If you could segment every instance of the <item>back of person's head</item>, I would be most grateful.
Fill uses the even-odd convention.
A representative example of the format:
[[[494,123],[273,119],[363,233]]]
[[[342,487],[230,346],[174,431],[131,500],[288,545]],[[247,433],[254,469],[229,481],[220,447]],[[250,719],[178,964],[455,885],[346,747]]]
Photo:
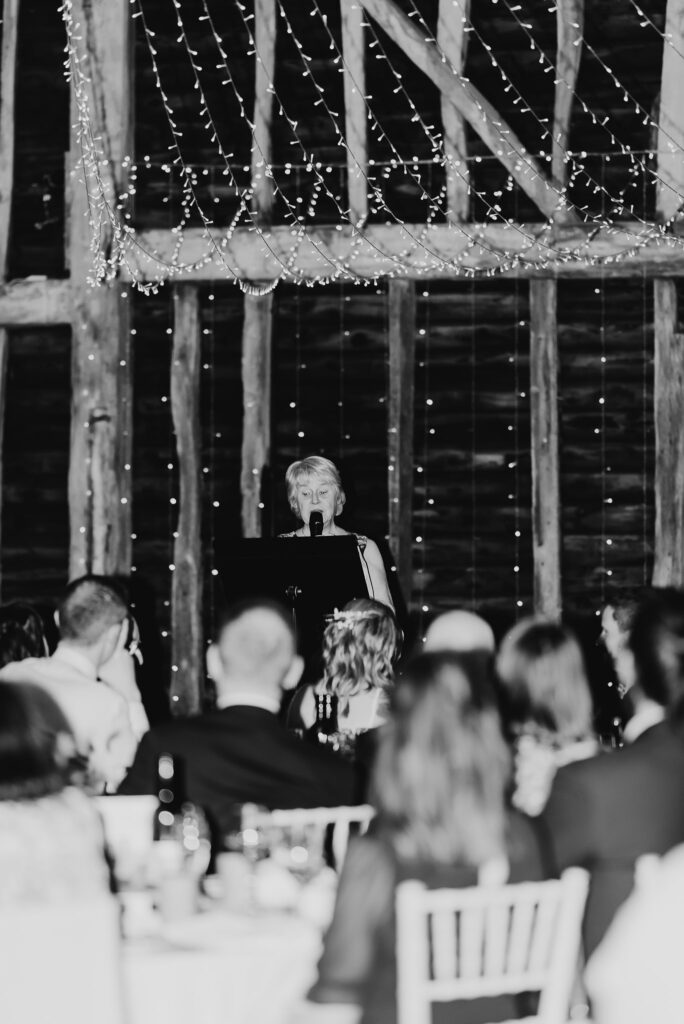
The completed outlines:
[[[337,611],[330,617],[323,635],[323,683],[326,690],[337,695],[344,702],[351,696],[364,690],[377,688],[386,689],[393,683],[393,669],[401,649],[401,633],[394,612],[385,604],[369,598],[356,598],[347,603],[341,611]]]
[[[425,652],[440,651],[450,651],[461,652],[481,650],[493,653],[495,649],[495,638],[492,628],[482,617],[466,609],[456,609],[441,614],[434,619],[427,630],[423,648]]]
[[[42,657],[47,653],[47,649],[42,618],[32,606],[19,602],[10,602],[0,606],[0,667],[31,657]]]
[[[91,646],[101,641],[107,631],[120,624],[127,618],[128,610],[126,601],[120,588],[109,577],[94,575],[86,575],[69,583],[59,602],[57,611],[60,639],[79,646]]]
[[[580,645],[573,633],[561,624],[536,618],[525,618],[515,625],[503,639],[496,662],[497,673],[501,688],[501,698],[507,724],[513,732],[528,728],[549,733],[563,744],[584,739],[591,735],[593,714],[591,693]]]
[[[604,593],[604,608],[611,610],[620,633],[627,639],[631,630],[634,618],[639,607],[650,593],[652,589],[643,586],[621,587],[607,587]]]
[[[504,853],[504,796],[510,773],[509,753],[500,729],[497,710],[479,679],[472,677],[470,657],[451,652],[422,653],[408,663],[393,692],[391,718],[383,728],[373,774],[372,799],[378,811],[378,826],[402,860],[477,865]]]
[[[638,685],[645,696],[668,708],[670,715],[681,717],[684,713],[684,591],[669,587],[665,588],[654,588],[638,608],[633,621],[629,644],[633,655]]]
[[[233,685],[240,687],[247,686],[255,691],[274,693],[281,689],[289,689],[296,685],[304,665],[296,652],[296,640],[291,619],[286,610],[276,602],[264,599],[255,599],[241,602],[231,607],[223,617],[216,641],[209,649],[207,656],[209,673],[216,683],[219,692]]]
[[[67,783],[69,758],[74,748],[73,735],[64,714],[51,696],[41,688],[27,683],[16,684],[0,681],[0,800],[15,800],[35,798],[60,791]]]

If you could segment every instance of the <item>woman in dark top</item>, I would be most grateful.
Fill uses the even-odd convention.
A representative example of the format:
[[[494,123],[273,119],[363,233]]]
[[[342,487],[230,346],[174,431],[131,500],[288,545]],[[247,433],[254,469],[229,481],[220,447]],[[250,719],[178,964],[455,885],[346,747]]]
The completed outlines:
[[[497,712],[469,674],[469,662],[457,653],[420,654],[407,668],[393,694],[391,719],[382,732],[373,778],[373,801],[378,813],[369,834],[352,842],[343,868],[332,924],[326,937],[318,979],[308,997],[312,1002],[360,1005],[362,1024],[393,1024],[396,1020],[395,887],[406,878],[418,878],[431,888],[471,886],[483,881],[540,880],[548,875],[533,822],[504,806],[510,766],[507,748],[501,734]],[[459,1024],[504,1020],[519,1014],[513,998],[497,997],[437,1006],[433,1020]]]

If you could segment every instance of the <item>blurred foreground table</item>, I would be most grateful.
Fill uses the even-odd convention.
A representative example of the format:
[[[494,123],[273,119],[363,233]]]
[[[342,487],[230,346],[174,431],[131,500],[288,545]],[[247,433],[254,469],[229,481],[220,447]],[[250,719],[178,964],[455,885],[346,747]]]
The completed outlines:
[[[174,1024],[286,1024],[294,1007],[313,983],[322,942],[320,928],[296,914],[258,912],[252,915],[233,914],[220,909],[212,909],[172,925],[165,925],[157,935],[126,940],[124,948],[124,968],[130,1024],[150,1024],[157,1021]]]

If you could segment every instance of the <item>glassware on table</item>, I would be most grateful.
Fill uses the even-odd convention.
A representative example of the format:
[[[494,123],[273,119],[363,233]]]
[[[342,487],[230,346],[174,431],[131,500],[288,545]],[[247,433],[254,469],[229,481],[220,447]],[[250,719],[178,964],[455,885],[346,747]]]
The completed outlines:
[[[252,913],[256,908],[255,870],[258,863],[268,855],[269,851],[268,841],[261,822],[261,816],[267,813],[266,808],[253,803],[235,804],[231,815],[232,820],[223,840],[223,851],[217,855],[217,871],[222,884],[223,895],[222,900],[225,909],[242,913]]]
[[[274,827],[271,831],[271,857],[274,862],[283,867],[300,883],[306,884],[325,868],[324,847],[326,826],[318,823],[305,823]]]

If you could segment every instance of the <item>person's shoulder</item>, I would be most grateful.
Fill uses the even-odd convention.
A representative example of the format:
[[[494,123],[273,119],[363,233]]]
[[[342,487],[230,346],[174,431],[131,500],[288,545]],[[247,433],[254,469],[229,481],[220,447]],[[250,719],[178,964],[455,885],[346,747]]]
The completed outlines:
[[[45,666],[51,662],[50,658],[31,657],[15,662],[11,662],[0,668],[0,681],[7,682],[32,682],[40,675]]]

